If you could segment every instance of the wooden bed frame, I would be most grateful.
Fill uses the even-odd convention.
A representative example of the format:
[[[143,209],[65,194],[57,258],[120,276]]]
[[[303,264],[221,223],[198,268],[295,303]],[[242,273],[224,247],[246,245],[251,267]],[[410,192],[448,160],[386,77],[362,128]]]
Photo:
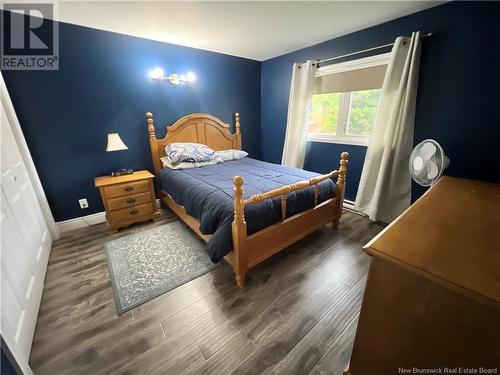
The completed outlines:
[[[342,213],[349,153],[343,152],[341,156],[339,169],[323,175],[282,187],[244,199],[244,179],[240,176],[233,177],[234,189],[234,217],[232,228],[233,249],[225,258],[232,266],[234,270],[238,287],[244,287],[246,273],[249,269],[316,230],[325,224],[330,223],[336,228]],[[165,156],[165,145],[174,142],[192,142],[205,144],[214,150],[241,149],[240,117],[239,113],[235,113],[235,135],[230,132],[229,125],[224,123],[219,119],[211,115],[199,113],[189,115],[180,119],[167,129],[167,134],[161,139],[156,138],[152,112],[146,113],[153,164],[156,176],[158,176],[162,167],[160,158]],[[281,222],[277,223],[251,235],[247,235],[247,226],[244,215],[244,206],[281,196]],[[290,217],[286,217],[286,195],[291,192],[306,188],[312,186],[314,190],[314,207]],[[171,209],[207,243],[211,236],[201,233],[198,220],[187,214],[184,208],[176,203],[166,192],[160,191],[161,200]],[[335,197],[318,204],[318,184],[323,181],[337,176]]]

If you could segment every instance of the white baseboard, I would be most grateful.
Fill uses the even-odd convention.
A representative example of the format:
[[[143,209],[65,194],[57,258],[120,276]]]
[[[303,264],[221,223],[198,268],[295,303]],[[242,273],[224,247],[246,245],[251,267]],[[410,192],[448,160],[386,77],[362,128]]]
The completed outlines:
[[[368,216],[363,213],[359,212],[355,206],[355,202],[345,199],[344,200],[343,208],[353,213],[363,216]]]
[[[61,233],[80,228],[101,223],[106,221],[105,215],[104,211],[97,213],[80,217],[59,222],[56,223]]]
[[[347,199],[344,199],[343,207],[351,210],[355,210],[355,202]]]
[[[102,223],[106,221],[105,215],[105,211],[97,213],[80,217],[59,222],[55,222],[61,233],[80,228],[86,227],[88,226]],[[160,201],[158,198],[156,201],[157,207],[160,207]]]

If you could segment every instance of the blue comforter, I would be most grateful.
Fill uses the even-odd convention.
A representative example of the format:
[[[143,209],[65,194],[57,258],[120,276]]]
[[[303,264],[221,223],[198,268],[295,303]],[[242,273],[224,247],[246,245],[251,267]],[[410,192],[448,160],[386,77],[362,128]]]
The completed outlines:
[[[231,224],[233,220],[233,177],[240,174],[244,179],[244,198],[303,180],[312,178],[318,174],[294,168],[263,162],[246,157],[246,158],[198,168],[182,170],[163,169],[160,174],[161,188],[171,196],[177,204],[184,206],[187,213],[200,221],[200,229],[203,234],[213,235],[207,245],[207,251],[214,264],[232,250],[232,239]],[[281,220],[281,199],[269,199],[259,203],[245,206],[245,217],[248,235],[256,232]],[[287,195],[287,217],[313,207],[313,188],[309,187]],[[335,186],[332,180],[326,180],[319,184],[318,195],[318,201],[322,202],[333,196],[335,191]]]

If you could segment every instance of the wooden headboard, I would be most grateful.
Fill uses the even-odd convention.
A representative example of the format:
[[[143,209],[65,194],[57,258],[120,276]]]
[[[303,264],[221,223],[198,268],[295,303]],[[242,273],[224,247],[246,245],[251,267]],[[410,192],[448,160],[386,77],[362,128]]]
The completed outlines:
[[[167,128],[167,133],[163,139],[156,139],[153,117],[152,112],[147,112],[146,115],[149,134],[151,153],[156,176],[158,175],[162,167],[160,158],[165,156],[165,146],[170,143],[177,142],[189,142],[205,144],[216,151],[228,149],[241,149],[240,117],[239,113],[235,113],[235,134],[231,134],[229,125],[217,118],[208,114],[198,113],[188,115],[183,117]]]

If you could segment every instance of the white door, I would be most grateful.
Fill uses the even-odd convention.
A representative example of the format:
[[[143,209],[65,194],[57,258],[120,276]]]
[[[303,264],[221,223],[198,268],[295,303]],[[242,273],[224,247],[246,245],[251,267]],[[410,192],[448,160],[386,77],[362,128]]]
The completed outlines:
[[[48,258],[50,251],[52,239],[37,199],[26,168],[16,142],[4,107],[0,103],[1,109],[0,119],[1,125],[1,181],[0,185],[1,255],[1,334],[9,346],[10,350],[22,356],[19,360],[28,361],[40,303]]]

